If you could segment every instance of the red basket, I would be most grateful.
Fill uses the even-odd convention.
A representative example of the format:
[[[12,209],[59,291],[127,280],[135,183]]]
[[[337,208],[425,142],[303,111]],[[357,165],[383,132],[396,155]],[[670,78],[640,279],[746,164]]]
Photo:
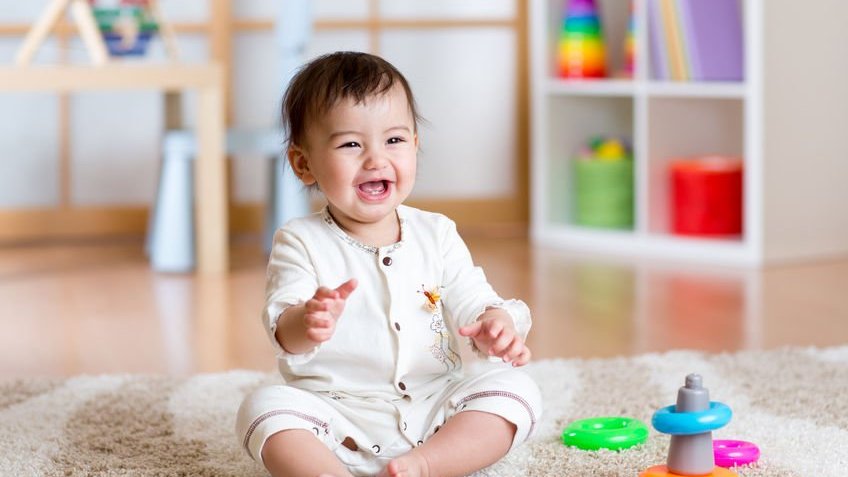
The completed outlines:
[[[743,194],[743,161],[739,157],[717,156],[704,156],[702,157],[675,160],[671,163],[670,172],[672,199],[672,229],[674,233],[685,235],[720,236],[737,236],[742,234],[743,210],[742,202]]]

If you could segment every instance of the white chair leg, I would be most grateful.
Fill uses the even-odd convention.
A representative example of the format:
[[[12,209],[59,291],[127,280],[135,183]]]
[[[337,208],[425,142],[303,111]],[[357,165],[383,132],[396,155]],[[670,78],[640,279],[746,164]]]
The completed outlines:
[[[158,188],[148,239],[149,253],[153,270],[165,272],[185,272],[193,270],[195,266],[194,186],[193,169],[193,160],[196,147],[192,133],[183,131],[167,132],[164,142],[162,163]]]
[[[269,195],[266,210],[266,217],[263,243],[266,252],[270,252],[272,246],[274,233],[287,222],[291,219],[304,216],[309,213],[309,205],[308,194],[304,186],[288,166],[284,155],[277,154],[271,157],[269,174],[270,180]]]
[[[193,162],[196,152],[196,144],[192,131],[172,130],[165,133],[163,149],[163,157],[156,200],[150,221],[146,246],[154,270],[170,272],[191,271],[195,267],[193,188]],[[270,185],[266,207],[263,245],[266,252],[270,252],[275,231],[291,219],[307,215],[310,211],[308,194],[303,185],[291,170],[284,155],[280,154],[282,147],[278,130],[248,131],[230,130],[227,136],[227,154],[259,154],[270,158],[269,165]]]

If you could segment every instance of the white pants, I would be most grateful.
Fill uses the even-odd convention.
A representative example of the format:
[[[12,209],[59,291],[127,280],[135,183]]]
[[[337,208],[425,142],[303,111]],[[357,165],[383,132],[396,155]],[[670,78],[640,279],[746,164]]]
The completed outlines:
[[[374,475],[384,468],[388,461],[423,443],[457,412],[470,411],[482,411],[500,416],[517,427],[510,450],[524,442],[534,431],[542,410],[540,392],[534,381],[522,372],[511,368],[500,368],[445,384],[445,390],[417,403],[402,399],[389,401],[348,397],[342,394],[312,392],[284,385],[277,385],[260,388],[247,396],[239,409],[236,426],[236,432],[244,448],[252,458],[261,462],[263,445],[271,435],[284,430],[303,429],[314,433],[349,469],[355,475]]]

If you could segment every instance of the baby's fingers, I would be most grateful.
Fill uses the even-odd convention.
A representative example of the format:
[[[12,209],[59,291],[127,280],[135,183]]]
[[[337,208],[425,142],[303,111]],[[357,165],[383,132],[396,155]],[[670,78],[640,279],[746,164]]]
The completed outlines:
[[[338,298],[345,299],[356,289],[358,283],[356,279],[350,279],[335,289]]]
[[[320,300],[330,298],[335,298],[335,290],[322,286],[317,289],[312,299]]]
[[[305,303],[305,309],[307,313],[314,313],[328,311],[329,307],[328,303],[321,300],[315,299],[314,298],[309,300]]]
[[[325,313],[309,313],[304,318],[304,323],[306,327],[306,336],[311,340],[320,342],[328,340],[331,337],[334,330],[334,320]]]
[[[511,362],[517,359],[521,354],[524,348],[523,340],[516,336],[505,351],[503,357],[504,362]]]
[[[515,335],[511,333],[506,332],[502,330],[490,347],[489,353],[490,355],[501,356],[510,346],[515,339]]]
[[[308,328],[305,334],[306,334],[307,338],[315,342],[323,342],[329,340],[332,336],[333,332],[332,328]]]
[[[324,313],[307,313],[304,318],[304,322],[307,328],[329,328],[333,326],[334,321],[328,314]]]
[[[478,321],[467,326],[461,327],[459,330],[460,335],[467,337],[473,337],[478,335],[481,329],[482,323]]]
[[[517,367],[525,365],[530,361],[532,353],[528,347],[524,346],[522,351],[520,355],[512,363],[514,367]]]
[[[489,321],[486,327],[486,334],[492,339],[496,339],[501,334],[504,329],[503,325],[497,321],[491,320],[493,321]]]

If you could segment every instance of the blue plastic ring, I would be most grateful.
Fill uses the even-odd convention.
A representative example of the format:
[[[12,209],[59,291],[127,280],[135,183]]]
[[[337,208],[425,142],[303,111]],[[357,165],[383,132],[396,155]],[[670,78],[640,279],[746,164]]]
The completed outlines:
[[[708,432],[718,429],[726,425],[731,420],[732,412],[728,406],[720,402],[711,401],[709,409],[695,412],[676,412],[676,405],[671,405],[660,409],[654,413],[652,420],[653,427],[659,432],[672,435],[690,435]]]

